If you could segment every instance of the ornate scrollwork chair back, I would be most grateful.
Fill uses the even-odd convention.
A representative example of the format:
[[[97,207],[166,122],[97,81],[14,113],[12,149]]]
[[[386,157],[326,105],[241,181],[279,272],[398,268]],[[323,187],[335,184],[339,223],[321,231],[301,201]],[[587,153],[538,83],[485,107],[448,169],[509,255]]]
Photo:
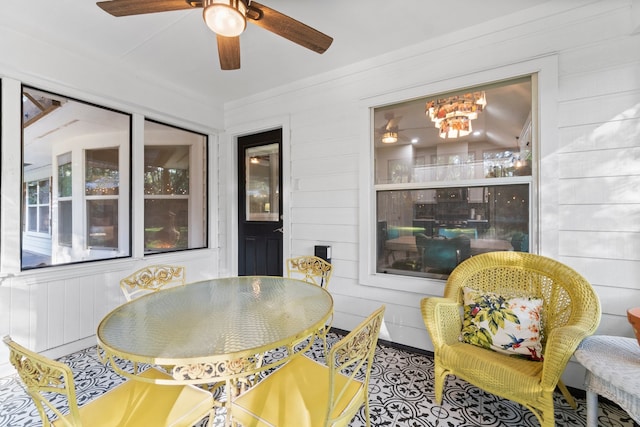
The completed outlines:
[[[500,251],[474,256],[463,262],[452,272],[446,283],[443,297],[422,298],[421,307],[424,322],[434,345],[435,377],[434,389],[437,403],[441,403],[446,375],[452,374],[490,393],[518,402],[533,412],[543,427],[555,426],[553,394],[556,386],[575,409],[575,401],[561,380],[561,375],[581,340],[592,334],[599,325],[601,312],[599,300],[591,284],[573,269],[553,259],[530,253]],[[535,332],[531,347],[515,346],[525,354],[505,354],[480,346],[488,341],[485,334],[489,331],[470,317],[487,308],[492,307],[492,313],[509,316],[522,307],[523,319],[540,319],[530,330]],[[497,305],[485,306],[486,301],[508,301],[498,310]],[[506,339],[522,338],[504,333]],[[536,307],[532,310],[524,309],[528,304]],[[542,350],[541,356],[535,354],[538,347]],[[494,335],[492,340],[495,345],[498,335]],[[497,347],[504,352],[508,346]],[[464,305],[465,316],[460,315]],[[489,319],[483,314],[479,318]],[[522,337],[532,338],[525,333]],[[463,342],[471,337],[471,341]]]
[[[291,278],[295,278],[327,288],[332,274],[332,264],[331,264],[323,259],[315,256],[301,256],[287,259],[287,277]]]
[[[151,265],[138,270],[120,281],[120,286],[125,297],[129,301],[142,295],[159,290],[166,287],[185,284],[185,270],[183,266],[165,265]]]
[[[73,373],[69,366],[61,362],[52,360],[27,349],[13,341],[8,335],[3,340],[10,350],[10,360],[34,402],[45,426],[64,427],[130,427],[146,425],[160,426],[189,427],[209,416],[208,426],[212,426],[214,401],[210,393],[190,385],[172,386],[168,387],[151,383],[154,379],[169,378],[166,374],[152,368],[141,374],[146,381],[129,380],[113,388],[80,407],[78,403]],[[66,407],[69,413],[63,414]]]
[[[76,392],[71,369],[66,365],[57,361],[49,360],[26,349],[13,341],[9,336],[5,336],[3,341],[10,349],[10,361],[17,371],[26,389],[36,406],[45,426],[51,425],[48,412],[52,413],[52,419],[65,419],[58,406],[52,403],[54,396],[59,396],[69,402],[69,413],[67,417],[68,421],[61,424],[71,426],[81,426],[76,396]]]
[[[332,274],[332,264],[319,257],[313,256],[301,256],[287,259],[287,277],[301,280],[328,289],[329,281]],[[326,335],[329,331],[332,320],[331,320],[319,330],[317,335],[323,340],[325,351],[327,347],[326,340]]]
[[[269,425],[279,427],[322,426],[337,426],[346,427],[363,406],[366,425],[370,426],[368,386],[376,347],[384,313],[385,307],[381,306],[340,341],[332,346],[327,356],[327,366],[302,355],[294,358],[279,369],[269,375],[254,387],[238,397],[233,403],[233,418],[243,426]]]

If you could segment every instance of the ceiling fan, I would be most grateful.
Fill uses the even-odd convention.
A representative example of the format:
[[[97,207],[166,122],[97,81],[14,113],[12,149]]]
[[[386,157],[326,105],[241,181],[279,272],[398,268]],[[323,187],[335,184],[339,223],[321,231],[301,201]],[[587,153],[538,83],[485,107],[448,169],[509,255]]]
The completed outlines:
[[[399,122],[402,118],[402,116],[396,116],[391,112],[385,114],[386,124],[376,130],[377,134],[381,137],[381,142],[385,144],[389,144],[396,143],[399,139],[403,140],[408,141],[408,138],[404,136],[399,134],[400,131],[399,126]]]
[[[220,64],[223,70],[234,70],[240,68],[240,48],[239,35],[245,30],[247,21],[252,23],[320,54],[326,52],[334,39],[325,34],[271,8],[250,0],[110,0],[97,2],[98,6],[108,13],[117,17],[196,8],[203,8],[203,16],[206,23],[216,34]]]

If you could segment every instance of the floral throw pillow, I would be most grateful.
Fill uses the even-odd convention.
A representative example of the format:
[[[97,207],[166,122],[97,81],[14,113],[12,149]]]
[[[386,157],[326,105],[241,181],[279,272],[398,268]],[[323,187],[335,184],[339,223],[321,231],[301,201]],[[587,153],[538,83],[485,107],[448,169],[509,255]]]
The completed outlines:
[[[543,360],[541,340],[541,325],[542,299],[522,297],[506,297],[493,293],[484,292],[464,287],[464,314],[461,338],[463,342],[475,345],[502,353],[539,361]]]

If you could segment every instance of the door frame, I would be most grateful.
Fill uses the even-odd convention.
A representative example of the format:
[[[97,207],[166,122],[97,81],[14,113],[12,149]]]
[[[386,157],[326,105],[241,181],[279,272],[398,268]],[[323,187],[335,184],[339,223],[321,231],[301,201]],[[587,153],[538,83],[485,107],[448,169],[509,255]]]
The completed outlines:
[[[282,187],[283,243],[282,253],[283,265],[283,271],[286,271],[284,263],[291,252],[290,244],[291,240],[290,199],[291,190],[290,149],[291,144],[290,131],[290,118],[288,114],[264,120],[247,123],[232,127],[219,135],[220,152],[225,152],[225,156],[220,156],[220,161],[226,163],[227,167],[219,163],[220,170],[224,170],[224,177],[220,178],[219,183],[220,187],[226,183],[225,201],[219,201],[218,205],[220,210],[224,210],[225,223],[220,225],[226,232],[225,245],[219,258],[219,268],[220,276],[238,276],[238,185],[237,181],[238,171],[238,163],[237,154],[239,137],[263,132],[279,128],[282,128],[282,144],[281,148],[282,162]],[[227,147],[224,151],[221,147]]]

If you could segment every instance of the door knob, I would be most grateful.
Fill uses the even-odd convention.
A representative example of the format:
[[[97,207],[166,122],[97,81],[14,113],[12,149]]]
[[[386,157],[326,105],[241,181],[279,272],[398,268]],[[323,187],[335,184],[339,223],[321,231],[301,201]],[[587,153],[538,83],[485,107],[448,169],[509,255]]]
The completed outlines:
[[[278,232],[283,233],[283,227],[281,227],[274,229],[273,232]]]

